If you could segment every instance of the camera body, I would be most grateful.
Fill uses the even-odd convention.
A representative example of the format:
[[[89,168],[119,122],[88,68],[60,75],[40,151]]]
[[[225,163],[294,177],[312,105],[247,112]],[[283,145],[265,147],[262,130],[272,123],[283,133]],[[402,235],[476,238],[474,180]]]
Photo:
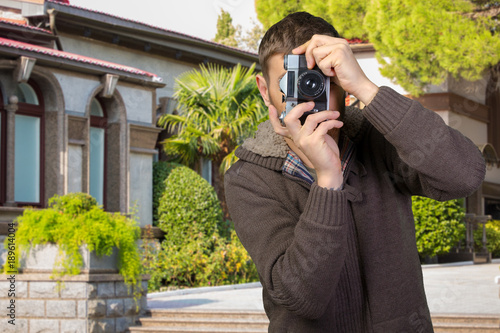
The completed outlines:
[[[330,77],[325,76],[321,70],[316,66],[312,69],[308,69],[305,55],[296,55],[290,54],[284,56],[284,67],[287,72],[280,80],[279,84],[283,97],[283,102],[286,102],[286,108],[279,117],[281,124],[285,127],[284,118],[297,104],[310,101],[314,101],[315,105],[313,110],[305,112],[300,119],[301,123],[304,124],[306,117],[310,114],[329,109],[330,87]]]

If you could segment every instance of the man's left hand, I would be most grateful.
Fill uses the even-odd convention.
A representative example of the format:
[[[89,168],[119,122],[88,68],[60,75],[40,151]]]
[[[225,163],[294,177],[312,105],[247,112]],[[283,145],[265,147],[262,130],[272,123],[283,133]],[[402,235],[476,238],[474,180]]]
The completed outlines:
[[[378,92],[378,87],[368,79],[358,63],[348,43],[345,39],[322,35],[314,35],[309,41],[291,51],[295,54],[305,54],[309,70],[312,69],[316,63],[324,74],[331,77],[346,91],[353,95],[366,105],[369,104]]]

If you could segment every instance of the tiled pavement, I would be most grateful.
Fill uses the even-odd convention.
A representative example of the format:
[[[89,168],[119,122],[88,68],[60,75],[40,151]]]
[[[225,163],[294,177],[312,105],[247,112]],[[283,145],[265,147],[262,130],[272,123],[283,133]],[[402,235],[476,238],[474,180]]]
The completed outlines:
[[[496,259],[492,264],[482,264],[474,265],[470,262],[441,265],[429,265],[423,266],[424,283],[431,313],[490,314],[500,314],[499,285],[495,283],[495,277],[500,275],[500,260]],[[148,306],[152,309],[179,309],[200,310],[204,309],[215,310],[263,310],[262,299],[262,289],[259,283],[217,287],[197,288],[148,294]]]

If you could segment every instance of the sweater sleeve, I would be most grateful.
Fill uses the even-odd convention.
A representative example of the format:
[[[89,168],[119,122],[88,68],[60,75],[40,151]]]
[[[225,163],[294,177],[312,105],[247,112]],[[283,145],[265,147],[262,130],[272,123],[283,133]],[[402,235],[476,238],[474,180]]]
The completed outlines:
[[[395,149],[396,156],[386,157],[391,165],[390,169],[393,174],[391,178],[396,183],[402,183],[410,194],[426,196],[438,200],[448,200],[467,196],[474,192],[481,184],[485,176],[485,161],[478,148],[467,138],[458,131],[446,125],[440,116],[434,112],[424,108],[420,103],[405,97],[387,87],[381,87],[378,93],[373,100],[363,111],[364,115]]]
[[[256,265],[262,283],[274,302],[283,306],[300,317],[315,319],[322,315],[330,302],[344,264],[346,254],[347,240],[345,221],[348,203],[346,191],[336,191],[324,189],[313,184],[303,212],[299,217],[284,196],[286,196],[278,182],[284,182],[282,174],[239,161],[225,174],[225,187],[227,204],[238,235]]]

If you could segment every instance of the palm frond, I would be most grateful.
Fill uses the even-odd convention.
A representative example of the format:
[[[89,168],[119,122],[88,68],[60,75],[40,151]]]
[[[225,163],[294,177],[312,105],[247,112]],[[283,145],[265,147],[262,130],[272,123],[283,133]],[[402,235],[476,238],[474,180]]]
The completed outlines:
[[[174,96],[178,102],[178,116],[167,115],[160,118],[159,124],[164,127],[175,128],[175,136],[164,141],[164,146],[167,154],[173,153],[186,163],[193,163],[200,155],[220,161],[234,162],[237,157],[226,158],[233,154],[233,148],[254,132],[258,123],[267,117],[267,111],[260,97],[255,80],[255,65],[245,68],[239,64],[230,69],[214,64],[200,65],[199,70],[193,70],[180,75],[176,81]]]
[[[219,172],[222,174],[224,174],[232,165],[238,161],[238,157],[236,157],[235,153],[236,149],[240,146],[237,146],[234,150],[227,155],[226,156],[221,163]]]

